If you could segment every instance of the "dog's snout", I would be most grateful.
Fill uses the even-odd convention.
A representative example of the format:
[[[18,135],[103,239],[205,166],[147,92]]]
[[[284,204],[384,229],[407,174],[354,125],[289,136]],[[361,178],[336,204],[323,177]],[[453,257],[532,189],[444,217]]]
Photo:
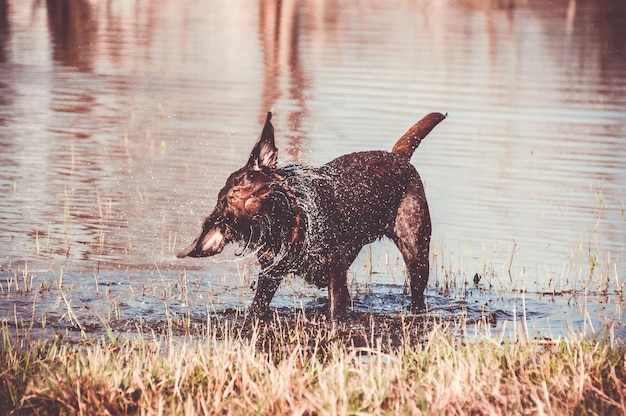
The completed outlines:
[[[228,200],[232,202],[237,200],[241,198],[241,187],[237,186],[232,188],[228,191],[228,192],[227,196]]]

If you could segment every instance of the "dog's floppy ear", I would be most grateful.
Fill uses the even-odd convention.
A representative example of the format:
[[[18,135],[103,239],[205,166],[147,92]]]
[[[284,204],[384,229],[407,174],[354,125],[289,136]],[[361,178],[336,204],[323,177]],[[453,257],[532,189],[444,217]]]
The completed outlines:
[[[226,244],[227,242],[224,233],[223,228],[218,224],[219,220],[219,216],[214,213],[205,219],[200,235],[196,238],[190,246],[176,254],[177,258],[192,257],[205,257],[212,256],[221,252]]]
[[[264,167],[271,169],[275,169],[277,165],[278,150],[275,145],[274,134],[274,130],[270,121],[272,113],[268,112],[262,132],[252,150],[246,167],[259,171]]]

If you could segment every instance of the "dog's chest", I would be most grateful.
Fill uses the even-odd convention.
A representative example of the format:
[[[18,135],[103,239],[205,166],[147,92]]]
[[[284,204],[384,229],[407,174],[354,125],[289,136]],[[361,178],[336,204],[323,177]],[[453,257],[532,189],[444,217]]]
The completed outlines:
[[[272,196],[267,199],[262,212],[257,218],[258,231],[259,237],[257,255],[265,272],[276,276],[288,273],[294,273],[300,275],[310,282],[318,284],[321,277],[327,273],[329,255],[337,246],[337,237],[339,229],[336,223],[338,217],[334,200],[333,185],[335,178],[328,168],[315,168],[296,166],[290,166],[279,171],[283,179],[272,188]]]

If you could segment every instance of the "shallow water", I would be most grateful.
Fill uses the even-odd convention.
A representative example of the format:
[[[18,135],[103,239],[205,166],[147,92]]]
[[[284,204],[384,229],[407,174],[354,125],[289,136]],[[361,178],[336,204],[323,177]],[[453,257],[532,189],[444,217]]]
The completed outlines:
[[[109,327],[119,331],[168,333],[173,328],[175,334],[204,333],[215,319],[240,324],[245,313],[244,306],[249,303],[254,293],[253,284],[249,277],[211,276],[183,273],[174,275],[142,272],[102,273],[89,279],[83,274],[68,273],[61,276],[41,272],[27,282],[33,289],[23,290],[25,282],[18,277],[0,282],[5,289],[1,295],[3,320],[10,328],[21,328],[14,335],[41,337],[61,336],[70,339],[82,337],[100,337]],[[446,331],[480,339],[486,335],[517,340],[555,341],[572,335],[626,337],[626,327],[622,318],[623,307],[616,297],[582,296],[571,294],[531,294],[491,290],[483,285],[444,292],[436,288],[427,289],[428,314],[410,314],[410,296],[403,284],[364,282],[360,279],[352,279],[350,287],[353,299],[349,314],[343,319],[356,327],[367,325],[370,314],[381,317],[389,324],[399,326],[415,319],[438,325]],[[285,279],[271,304],[276,315],[287,319],[299,316],[314,320],[325,313],[327,297],[325,293],[294,279]],[[383,336],[372,328],[373,335]]]
[[[424,180],[433,220],[433,260],[428,301],[438,312],[461,314],[464,306],[443,295],[445,284],[463,293],[476,273],[484,290],[501,293],[491,311],[511,321],[514,293],[524,290],[536,295],[538,304],[526,305],[532,320],[545,332],[541,319],[547,317],[560,335],[574,322],[624,321],[624,306],[618,293],[625,285],[626,187],[626,12],[620,2],[450,1],[433,2],[414,0],[343,2],[269,1],[69,1],[53,2],[0,0],[0,265],[3,281],[2,315],[14,315],[17,294],[9,288],[26,273],[36,281],[72,276],[72,303],[107,308],[96,282],[133,280],[153,299],[118,303],[121,315],[158,316],[165,312],[157,294],[164,278],[175,281],[188,273],[200,288],[221,288],[221,308],[238,308],[250,301],[253,292],[247,289],[250,259],[237,258],[232,250],[209,260],[176,260],[172,254],[193,239],[202,218],[209,213],[226,176],[244,163],[267,109],[271,109],[282,163],[320,164],[346,152],[390,148],[402,133],[428,111],[446,111],[449,116],[422,144],[412,159]],[[381,313],[395,313],[407,299],[384,297],[391,287],[396,294],[404,284],[401,259],[391,243],[382,242],[361,253],[350,274],[375,294],[362,304]],[[303,292],[313,301],[324,294],[296,282],[276,299],[275,306],[294,306]],[[593,307],[585,311],[546,300],[542,293],[555,293]],[[32,293],[23,299],[26,317],[33,304]],[[193,313],[206,314],[212,307],[197,303]],[[57,292],[42,308],[59,307]]]

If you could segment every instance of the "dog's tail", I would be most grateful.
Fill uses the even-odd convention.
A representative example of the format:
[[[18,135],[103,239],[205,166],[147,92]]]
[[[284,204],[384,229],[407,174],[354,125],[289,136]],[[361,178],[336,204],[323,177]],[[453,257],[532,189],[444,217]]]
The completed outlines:
[[[423,139],[429,134],[431,130],[447,117],[447,113],[445,114],[434,112],[425,116],[418,122],[414,125],[397,141],[392,150],[392,152],[410,159],[412,155]]]

